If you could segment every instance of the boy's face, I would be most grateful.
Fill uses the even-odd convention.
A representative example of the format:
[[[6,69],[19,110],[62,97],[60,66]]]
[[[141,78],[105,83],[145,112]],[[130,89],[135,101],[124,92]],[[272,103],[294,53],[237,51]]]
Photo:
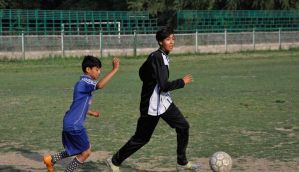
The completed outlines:
[[[163,50],[167,53],[168,53],[173,50],[174,45],[175,41],[175,37],[174,34],[172,34],[170,35],[162,41],[159,42],[160,45]]]
[[[99,76],[101,72],[101,68],[95,67],[89,68],[91,67],[87,67],[86,70],[86,74],[88,75],[93,79],[97,79]]]

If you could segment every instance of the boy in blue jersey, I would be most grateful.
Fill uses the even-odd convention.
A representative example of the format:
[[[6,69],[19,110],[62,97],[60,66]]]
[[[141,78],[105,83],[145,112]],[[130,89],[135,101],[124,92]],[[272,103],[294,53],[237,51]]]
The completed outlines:
[[[84,73],[81,77],[79,81],[75,85],[73,95],[73,101],[69,110],[65,114],[63,121],[62,141],[64,146],[65,150],[51,155],[46,155],[42,158],[49,172],[54,172],[54,165],[58,160],[75,155],[76,157],[70,162],[64,172],[72,172],[80,165],[90,156],[91,152],[91,148],[88,137],[86,129],[84,127],[84,122],[87,114],[95,117],[99,117],[100,113],[96,111],[89,110],[89,106],[92,101],[92,92],[96,90],[104,87],[115,74],[119,70],[120,61],[118,58],[114,58],[112,62],[113,67],[111,71],[98,82],[95,80],[99,77],[101,70],[101,63],[99,59],[95,57],[91,56],[85,56],[82,65],[82,69]]]

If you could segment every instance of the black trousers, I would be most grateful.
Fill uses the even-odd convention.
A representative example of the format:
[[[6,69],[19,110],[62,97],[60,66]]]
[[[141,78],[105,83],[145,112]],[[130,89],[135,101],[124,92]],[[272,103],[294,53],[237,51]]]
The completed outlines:
[[[119,166],[123,161],[142,147],[148,143],[160,118],[162,118],[168,125],[176,130],[177,136],[177,164],[184,165],[188,163],[186,156],[186,150],[188,142],[189,134],[189,124],[178,108],[172,103],[166,112],[159,116],[141,115],[138,120],[136,131],[135,133],[130,139],[118,152],[113,155],[112,160],[113,164]]]

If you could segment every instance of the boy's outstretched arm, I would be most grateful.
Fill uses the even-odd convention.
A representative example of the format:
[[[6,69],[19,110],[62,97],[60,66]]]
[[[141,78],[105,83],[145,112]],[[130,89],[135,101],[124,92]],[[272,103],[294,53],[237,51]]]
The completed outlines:
[[[112,62],[113,67],[111,71],[107,74],[97,83],[96,87],[97,89],[101,89],[104,88],[109,81],[115,74],[118,71],[120,63],[120,59],[115,57]]]
[[[100,116],[100,113],[96,111],[90,110],[88,110],[87,114],[91,116],[98,117]]]

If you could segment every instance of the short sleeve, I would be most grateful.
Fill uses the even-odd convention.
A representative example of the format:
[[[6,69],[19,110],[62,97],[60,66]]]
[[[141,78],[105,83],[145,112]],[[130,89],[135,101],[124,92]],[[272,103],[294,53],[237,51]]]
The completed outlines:
[[[88,78],[82,78],[80,83],[79,90],[81,92],[85,92],[85,93],[94,91],[96,90],[96,86],[97,82]]]

